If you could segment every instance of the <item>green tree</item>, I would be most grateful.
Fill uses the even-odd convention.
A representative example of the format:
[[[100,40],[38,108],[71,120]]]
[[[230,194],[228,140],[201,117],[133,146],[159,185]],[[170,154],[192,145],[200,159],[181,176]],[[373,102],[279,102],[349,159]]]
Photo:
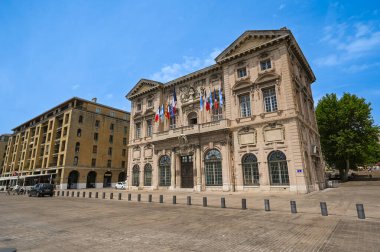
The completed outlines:
[[[378,144],[379,127],[374,124],[371,112],[370,103],[366,103],[364,99],[348,93],[345,93],[340,100],[335,94],[328,94],[321,99],[318,104],[316,110],[316,114],[319,131],[321,138],[321,145],[324,156],[327,163],[334,168],[339,169],[341,177],[344,181],[347,180],[347,176],[349,169],[354,168],[358,165],[366,164],[373,161],[378,158],[379,142]]]

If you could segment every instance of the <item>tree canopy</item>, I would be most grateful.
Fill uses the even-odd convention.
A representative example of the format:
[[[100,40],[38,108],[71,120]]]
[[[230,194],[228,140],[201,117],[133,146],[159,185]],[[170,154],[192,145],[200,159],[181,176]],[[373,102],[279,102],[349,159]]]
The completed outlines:
[[[375,125],[371,113],[371,104],[353,94],[345,93],[339,100],[335,94],[328,94],[319,101],[316,110],[316,115],[319,131],[321,138],[321,145],[323,154],[328,165],[340,170],[343,180],[347,180],[347,173],[350,168],[354,168],[358,165],[372,164],[380,160],[379,132],[379,127]]]

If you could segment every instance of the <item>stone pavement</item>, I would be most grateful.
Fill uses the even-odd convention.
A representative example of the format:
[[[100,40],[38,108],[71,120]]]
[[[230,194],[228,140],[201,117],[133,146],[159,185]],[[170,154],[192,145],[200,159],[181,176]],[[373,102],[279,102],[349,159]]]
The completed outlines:
[[[154,251],[369,251],[380,251],[380,222],[379,213],[380,199],[378,195],[380,183],[368,183],[356,182],[342,185],[338,188],[308,195],[282,194],[218,193],[142,192],[142,202],[136,202],[137,192],[132,192],[133,201],[127,201],[127,192],[123,191],[123,200],[119,201],[116,194],[113,200],[107,199],[82,198],[82,189],[80,198],[74,197],[34,198],[23,196],[8,196],[0,193],[0,247],[15,247],[20,251]],[[354,204],[359,201],[364,204],[367,217],[365,220],[358,220]],[[329,210],[329,216],[325,217],[320,216],[319,204],[320,200],[326,200]],[[289,199],[297,200],[298,214],[290,214]],[[263,198],[270,198],[272,211],[268,212],[263,211]],[[240,199],[247,198],[249,210],[240,210]],[[208,196],[210,206],[206,208],[201,206],[203,196]],[[178,205],[172,205],[170,195],[177,194]],[[225,196],[227,208],[220,209],[220,199]],[[192,195],[192,206],[186,206],[186,195]],[[164,194],[164,204],[157,203],[159,194]],[[146,203],[148,194],[152,194],[154,203]],[[117,192],[107,189],[107,195],[112,191]]]

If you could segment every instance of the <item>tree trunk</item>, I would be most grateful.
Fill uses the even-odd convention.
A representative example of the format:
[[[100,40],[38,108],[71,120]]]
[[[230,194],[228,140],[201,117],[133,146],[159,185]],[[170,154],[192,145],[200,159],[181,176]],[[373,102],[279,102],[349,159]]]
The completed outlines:
[[[344,170],[344,173],[342,179],[343,181],[347,181],[348,179],[348,172],[350,167],[350,163],[348,157],[346,160],[346,166]]]

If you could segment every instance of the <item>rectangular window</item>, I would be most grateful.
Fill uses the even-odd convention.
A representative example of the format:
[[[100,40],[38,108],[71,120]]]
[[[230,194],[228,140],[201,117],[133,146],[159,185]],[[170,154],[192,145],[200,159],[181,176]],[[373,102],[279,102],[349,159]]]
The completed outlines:
[[[127,162],[123,161],[121,163],[121,168],[125,168],[125,163]]]
[[[247,74],[246,67],[242,68],[237,69],[237,74],[238,78],[241,78],[247,76]]]
[[[141,111],[142,109],[142,102],[140,101],[138,101],[136,105],[136,109],[137,111]]]
[[[67,124],[69,120],[69,114],[66,114],[65,116],[64,123]]]
[[[112,164],[111,160],[107,160],[107,168],[111,168]]]
[[[108,155],[112,155],[112,147],[109,147],[108,150]]]
[[[176,117],[174,116],[175,117],[170,117],[170,126],[169,124],[170,129],[175,129],[176,127]]]
[[[251,116],[250,100],[250,96],[251,95],[247,94],[239,97],[240,105],[241,118],[242,117],[247,117]]]
[[[270,87],[272,88],[265,89],[262,91],[263,93],[265,109],[266,112],[272,112],[277,111],[277,101],[275,87]]]
[[[97,120],[95,122],[95,126],[97,129],[100,125],[100,122],[101,121]]]
[[[113,131],[114,129],[114,124],[112,122],[110,125],[110,130]]]
[[[135,127],[136,126],[135,138],[140,138],[141,136],[141,123],[136,123]]]
[[[111,111],[110,114],[111,117],[115,117],[115,112]]]
[[[125,136],[128,132],[128,130],[126,126],[124,128],[124,134]]]
[[[271,63],[270,59],[265,59],[267,60],[260,61],[260,65],[261,71],[263,71],[271,68]]]
[[[152,124],[152,120],[148,120],[146,121],[147,123],[147,136],[150,136],[148,137],[152,136],[153,130]]]
[[[153,106],[153,100],[152,99],[148,99],[147,104],[148,108],[152,108]]]
[[[125,138],[123,138],[123,145],[125,146],[127,143],[127,139]]]
[[[112,144],[113,142],[113,135],[110,135],[109,138],[109,143]]]
[[[91,162],[91,166],[94,167],[96,166],[96,160],[94,157]]]
[[[97,113],[101,113],[101,109],[100,108],[96,108],[95,112]]]
[[[94,140],[97,141],[98,141],[98,133],[94,133]]]
[[[125,157],[126,155],[126,149],[122,149],[122,156]]]
[[[213,108],[212,110],[213,118],[212,116],[213,121],[218,121],[223,119],[222,108],[220,107],[218,107],[218,109]]]
[[[96,154],[97,152],[97,145],[93,145],[93,153]]]

